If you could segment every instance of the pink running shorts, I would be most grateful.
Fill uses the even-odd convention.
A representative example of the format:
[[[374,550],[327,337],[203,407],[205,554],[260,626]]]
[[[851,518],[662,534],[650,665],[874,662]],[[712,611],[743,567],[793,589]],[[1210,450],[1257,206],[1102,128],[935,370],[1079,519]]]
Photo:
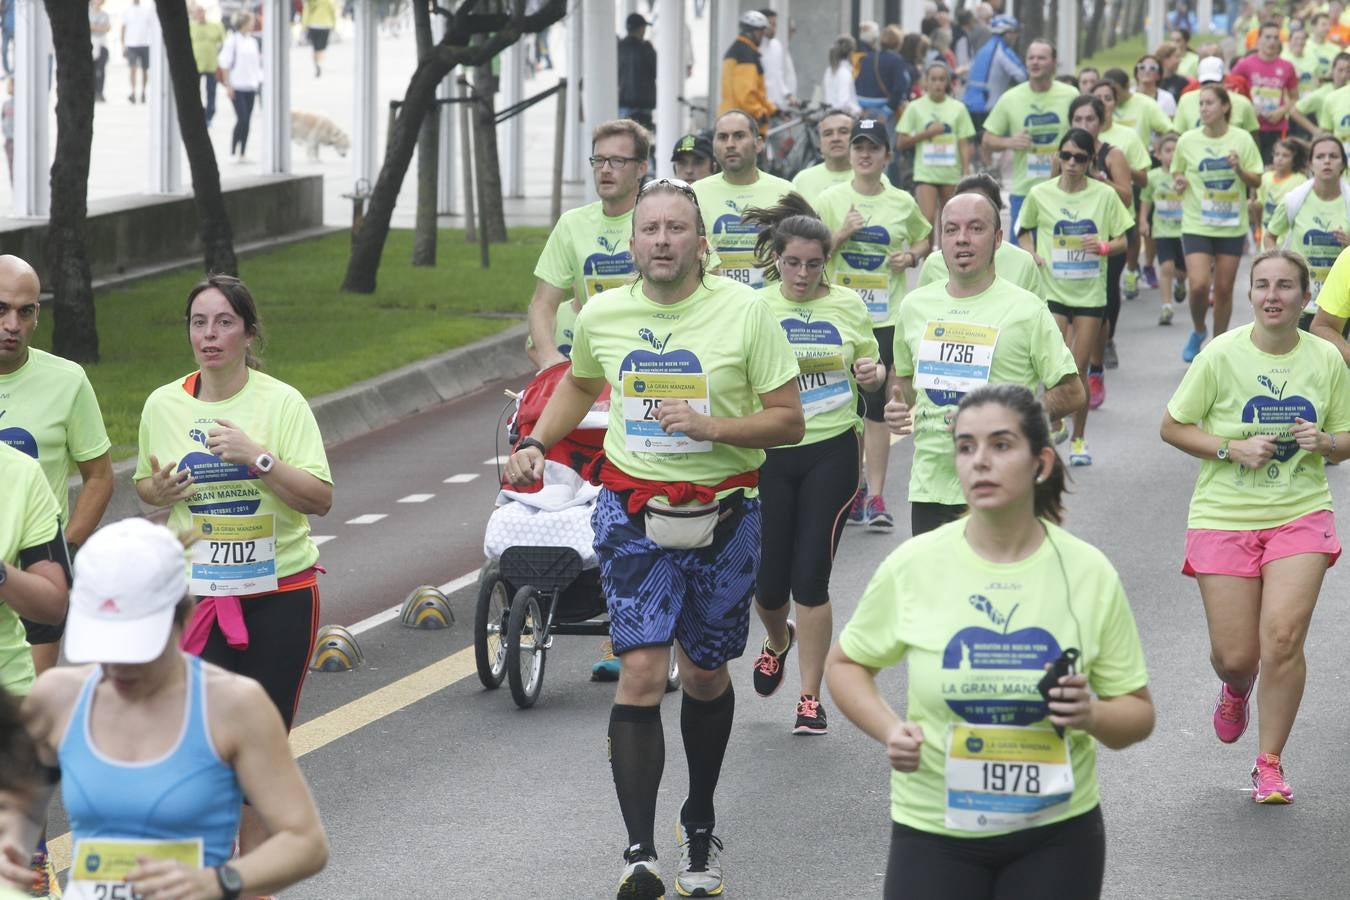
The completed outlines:
[[[1333,511],[1323,510],[1304,515],[1280,526],[1265,529],[1238,531],[1210,529],[1187,529],[1185,555],[1182,572],[1187,575],[1208,574],[1255,578],[1260,577],[1263,566],[1272,561],[1304,553],[1324,553],[1329,556],[1328,567],[1333,566],[1341,553]]]

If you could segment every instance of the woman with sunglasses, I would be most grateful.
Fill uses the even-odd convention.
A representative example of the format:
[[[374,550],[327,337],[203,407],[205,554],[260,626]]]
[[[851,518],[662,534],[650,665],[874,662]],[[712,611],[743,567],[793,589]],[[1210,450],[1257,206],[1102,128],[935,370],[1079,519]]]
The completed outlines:
[[[1250,266],[1250,297],[1254,323],[1216,337],[1194,360],[1166,408],[1161,427],[1161,439],[1203,462],[1190,505],[1183,572],[1197,579],[1209,629],[1211,666],[1222,682],[1211,722],[1221,742],[1236,743],[1249,725],[1249,701],[1255,687],[1259,726],[1258,753],[1252,770],[1253,800],[1284,805],[1293,799],[1280,758],[1293,726],[1307,679],[1303,645],[1325,574],[1341,552],[1324,464],[1350,459],[1350,382],[1343,359],[1332,344],[1300,332],[1298,322],[1312,293],[1308,265],[1298,253],[1280,249],[1260,254]]]
[[[1201,127],[1185,132],[1178,141],[1171,166],[1175,190],[1183,194],[1182,236],[1193,330],[1182,352],[1183,362],[1191,363],[1208,336],[1206,320],[1212,286],[1214,335],[1226,332],[1231,315],[1233,286],[1238,265],[1244,251],[1249,225],[1247,189],[1260,187],[1263,166],[1259,148],[1249,132],[1230,126],[1233,104],[1225,87],[1209,82],[1197,90]]]
[[[786,656],[794,643],[799,644],[800,688],[793,733],[803,735],[827,734],[827,719],[820,692],[825,658],[832,639],[833,625],[829,586],[833,560],[857,486],[861,420],[857,410],[858,389],[880,390],[888,372],[878,362],[878,346],[866,306],[854,290],[829,284],[822,275],[831,250],[831,234],[802,196],[794,192],[773,208],[748,210],[742,219],[761,228],[755,253],[769,283],[760,291],[796,354],[800,371],[797,381],[806,420],[806,435],[798,444],[768,449],[760,471],[761,529],[761,564],[756,585],[756,610],[768,634],[752,671],[755,690],[762,697],[772,696],[784,680]],[[790,598],[795,606],[795,620],[788,618]]]
[[[1065,900],[1097,900],[1101,893],[1107,848],[1095,764],[1098,743],[1118,750],[1146,739],[1154,725],[1154,712],[1138,630],[1118,574],[1100,551],[1060,527],[1065,470],[1052,444],[1045,412],[1030,390],[1019,384],[981,386],[965,396],[953,416],[951,438],[960,485],[969,508],[968,516],[904,543],[881,564],[830,654],[826,675],[832,696],[848,719],[885,748],[891,771],[891,842],[882,896],[887,900],[983,900],[1056,897]],[[893,710],[877,684],[877,673],[905,662],[908,688],[903,718]]]
[[[1128,171],[1124,174],[1127,183],[1109,185],[1095,177],[1099,149],[1095,136],[1073,124],[1060,142],[1058,156],[1059,176],[1032,188],[1016,225],[1020,246],[1035,255],[1043,277],[1043,286],[1049,307],[1072,352],[1086,391],[1090,390],[1086,369],[1107,314],[1106,258],[1125,252],[1125,232],[1134,221],[1123,199],[1129,196]],[[1088,410],[1086,405],[1074,413],[1070,465],[1089,466],[1094,461],[1087,447],[1085,434]],[[1101,101],[1088,97],[1071,112],[1071,124],[1075,112],[1098,112]]]
[[[1291,190],[1276,204],[1268,222],[1264,238],[1265,250],[1281,247],[1301,254],[1307,262],[1311,279],[1311,299],[1300,320],[1300,327],[1307,331],[1317,310],[1317,298],[1337,258],[1345,246],[1350,245],[1350,188],[1342,180],[1346,170],[1346,153],[1339,140],[1331,135],[1323,135],[1313,141],[1310,152],[1312,181]]]
[[[1152,101],[1167,118],[1167,124],[1161,133],[1165,133],[1171,129],[1171,119],[1176,110],[1176,99],[1171,92],[1161,87],[1162,63],[1154,54],[1146,54],[1139,58],[1134,68],[1135,86],[1129,103],[1123,103],[1117,111],[1117,118],[1123,119],[1134,115],[1133,110],[1127,113],[1125,107],[1132,106],[1135,97],[1141,97]],[[1141,121],[1146,114],[1140,114]]]

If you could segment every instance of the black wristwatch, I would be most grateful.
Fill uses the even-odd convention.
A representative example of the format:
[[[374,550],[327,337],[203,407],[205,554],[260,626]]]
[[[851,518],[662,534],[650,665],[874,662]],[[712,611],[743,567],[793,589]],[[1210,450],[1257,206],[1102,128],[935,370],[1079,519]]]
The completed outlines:
[[[536,447],[543,455],[547,455],[547,447],[540,441],[532,437],[527,436],[519,441],[515,449],[517,453],[528,447]]]
[[[215,868],[216,877],[223,896],[223,900],[238,900],[243,892],[244,886],[243,880],[239,873],[232,867],[228,865],[222,865]]]
[[[7,580],[7,565],[2,561],[0,561],[0,586],[3,586]]]

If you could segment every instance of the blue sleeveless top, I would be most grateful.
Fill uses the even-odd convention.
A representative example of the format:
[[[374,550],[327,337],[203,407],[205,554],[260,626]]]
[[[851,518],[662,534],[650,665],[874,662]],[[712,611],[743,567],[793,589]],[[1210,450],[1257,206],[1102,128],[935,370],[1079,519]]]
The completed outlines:
[[[108,758],[93,745],[89,722],[91,699],[103,673],[96,667],[84,685],[57,755],[62,772],[62,792],[73,840],[97,839],[181,840],[202,837],[206,868],[225,864],[231,857],[239,823],[243,795],[233,769],[219,758],[210,737],[207,717],[206,680],[200,658],[188,656],[187,699],[183,727],[173,748],[157,760],[129,764]]]

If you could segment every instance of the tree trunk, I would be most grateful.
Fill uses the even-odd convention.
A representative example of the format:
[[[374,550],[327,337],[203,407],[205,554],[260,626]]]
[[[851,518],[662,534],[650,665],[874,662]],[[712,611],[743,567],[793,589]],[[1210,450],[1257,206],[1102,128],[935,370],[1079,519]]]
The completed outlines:
[[[418,171],[417,200],[412,262],[414,266],[436,266],[438,229],[437,210],[438,157],[440,105],[435,103],[421,125],[417,151]],[[427,60],[433,48],[429,6],[424,2],[413,2],[413,8],[416,39],[419,60]]]
[[[1099,47],[1106,0],[1095,0],[1091,18],[1086,31],[1086,36],[1083,51],[1083,58],[1090,57],[1096,53]]]
[[[1031,0],[1031,2],[1018,4],[1018,11],[1020,15],[1021,35],[1019,53],[1024,59],[1027,48],[1031,41],[1047,34],[1043,4],[1043,0]],[[1053,40],[1053,29],[1049,38]]]
[[[238,264],[233,245],[232,230],[222,193],[219,170],[200,97],[200,80],[190,38],[188,15],[185,0],[155,0],[171,76],[180,132],[189,161],[204,257],[204,269],[209,273],[238,274]]]
[[[477,149],[476,158],[480,220],[486,221],[489,240],[494,243],[505,242],[506,235],[495,106],[495,95],[498,88],[498,79],[493,75],[490,64],[475,69],[474,86],[481,101],[474,107],[478,117],[475,132]]]
[[[44,0],[50,22],[56,63],[57,119],[58,125],[55,158],[51,171],[51,204],[45,253],[54,297],[53,351],[59,355],[83,363],[97,363],[99,354],[91,271],[85,248],[86,201],[91,152],[94,110],[94,67],[87,6],[62,0]]]

